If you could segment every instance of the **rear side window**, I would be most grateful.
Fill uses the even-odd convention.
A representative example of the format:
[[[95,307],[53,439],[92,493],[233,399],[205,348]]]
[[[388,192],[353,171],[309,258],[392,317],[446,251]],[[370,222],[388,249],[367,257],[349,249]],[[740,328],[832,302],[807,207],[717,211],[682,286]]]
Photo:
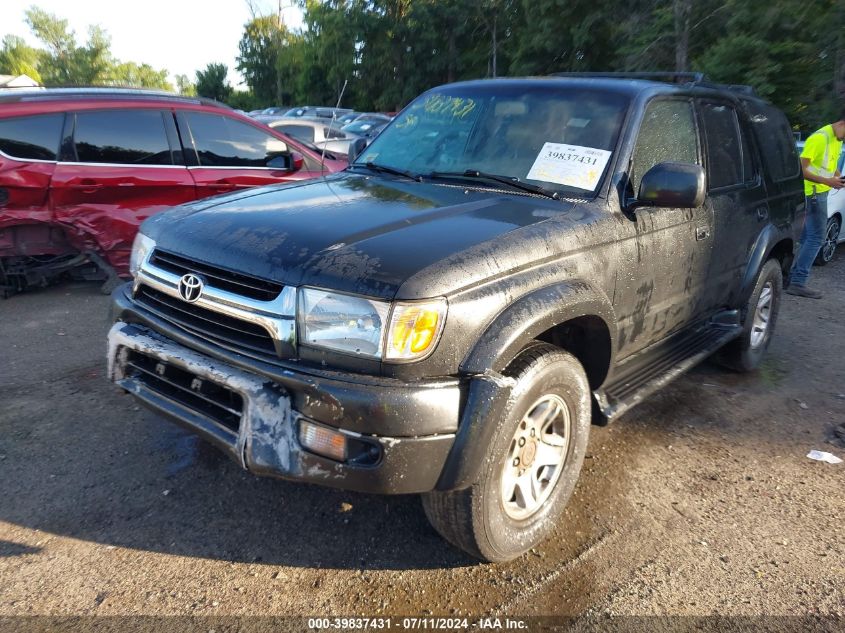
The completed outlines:
[[[198,155],[200,165],[212,167],[232,166],[247,167],[266,167],[269,160],[287,151],[287,146],[283,141],[248,124],[221,115],[191,112],[186,114]]]
[[[142,165],[172,165],[173,160],[165,129],[162,111],[152,110],[108,110],[77,113],[74,137],[77,160],[84,163],[100,163]]]
[[[314,132],[314,128],[309,126],[295,125],[283,125],[281,126],[274,126],[274,128],[287,135],[307,141],[314,142],[315,138]]]
[[[331,128],[327,127],[324,130],[324,138],[329,139],[345,139],[344,133],[338,129],[334,127]]]
[[[773,181],[781,181],[797,177],[800,170],[800,162],[795,147],[792,131],[785,115],[777,109],[769,105],[757,102],[750,101],[745,103],[750,115],[752,128],[761,151],[763,164]]]
[[[716,189],[741,184],[743,181],[741,144],[737,116],[734,108],[726,104],[714,103],[701,103],[701,110],[703,125],[705,131],[707,151],[707,168],[709,188]]]
[[[631,167],[630,178],[634,193],[638,192],[643,175],[654,165],[665,162],[675,162],[699,164],[696,128],[691,102],[677,100],[651,101],[646,110],[640,128]]]
[[[20,159],[53,161],[57,159],[64,117],[63,113],[49,114],[0,119],[0,151],[11,157]]]

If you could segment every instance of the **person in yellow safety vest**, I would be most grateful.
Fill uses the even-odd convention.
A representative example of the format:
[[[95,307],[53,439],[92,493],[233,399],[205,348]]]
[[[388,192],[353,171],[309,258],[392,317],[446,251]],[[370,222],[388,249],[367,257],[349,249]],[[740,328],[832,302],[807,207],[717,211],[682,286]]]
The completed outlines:
[[[822,293],[807,286],[810,270],[824,239],[827,223],[827,202],[828,192],[832,189],[841,189],[845,185],[837,168],[837,164],[845,137],[845,113],[839,120],[823,127],[812,134],[806,141],[800,158],[803,172],[806,201],[806,213],[798,252],[791,270],[787,293],[798,296],[818,299],[822,298]]]

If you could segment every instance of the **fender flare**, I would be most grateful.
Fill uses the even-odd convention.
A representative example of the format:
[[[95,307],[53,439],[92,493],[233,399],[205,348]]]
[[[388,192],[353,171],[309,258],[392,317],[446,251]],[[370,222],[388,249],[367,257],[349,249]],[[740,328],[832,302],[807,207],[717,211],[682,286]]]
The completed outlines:
[[[526,344],[550,328],[577,317],[594,316],[604,320],[610,334],[610,364],[612,360],[616,334],[615,314],[606,296],[587,282],[569,281],[539,289],[524,296],[508,307],[494,320],[462,363],[462,371],[471,375],[459,427],[436,488],[441,491],[465,488],[474,482],[479,471],[490,457],[488,449],[499,420],[509,401],[514,383],[513,379],[503,376],[501,372]]]
[[[611,341],[611,358],[615,349],[616,333],[616,316],[610,301],[604,293],[586,281],[570,280],[541,288],[527,294],[520,298],[501,312],[485,331],[478,342],[461,363],[461,373],[480,374],[491,372],[500,373],[527,343],[548,329],[572,319],[587,316],[595,316],[601,318],[607,326]]]
[[[750,295],[759,273],[776,244],[790,237],[772,224],[768,224],[760,232],[750,253],[740,288],[739,297],[739,304],[743,305]]]

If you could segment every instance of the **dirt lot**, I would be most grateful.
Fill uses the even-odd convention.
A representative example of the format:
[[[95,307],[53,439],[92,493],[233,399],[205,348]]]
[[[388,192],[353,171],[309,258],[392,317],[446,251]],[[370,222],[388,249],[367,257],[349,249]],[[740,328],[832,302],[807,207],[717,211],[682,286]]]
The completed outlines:
[[[18,296],[0,305],[0,614],[304,614],[308,615],[453,614],[608,616],[626,614],[845,615],[845,466],[813,462],[805,454],[814,448],[845,456],[833,428],[845,422],[845,261],[842,255],[829,266],[814,271],[814,280],[827,295],[821,302],[786,297],[768,360],[760,372],[742,377],[706,363],[609,428],[593,428],[585,469],[570,507],[553,539],[508,566],[479,564],[450,548],[429,528],[417,499],[366,496],[253,477],[179,429],[141,409],[104,380],[108,301],[94,285],[69,285]]]

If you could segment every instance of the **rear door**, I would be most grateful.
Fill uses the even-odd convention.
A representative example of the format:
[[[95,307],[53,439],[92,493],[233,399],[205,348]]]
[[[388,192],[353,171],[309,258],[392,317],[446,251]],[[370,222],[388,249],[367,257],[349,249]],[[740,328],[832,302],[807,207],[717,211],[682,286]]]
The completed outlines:
[[[700,99],[697,103],[701,126],[704,132],[708,191],[707,203],[712,209],[714,221],[713,239],[714,251],[710,268],[708,302],[712,310],[736,305],[744,274],[754,245],[763,228],[768,224],[770,216],[766,190],[758,167],[759,161],[753,139],[746,124],[731,102],[712,99]]]
[[[80,111],[68,115],[62,144],[60,160],[53,177],[51,195],[56,220],[83,239],[89,248],[100,251],[119,274],[127,274],[131,246],[140,223],[153,214],[196,198],[194,183],[182,161],[171,111],[163,109],[109,109]]]
[[[52,216],[48,203],[48,194],[51,178],[55,169],[65,115],[61,112],[26,116],[18,116],[0,119],[0,229],[4,226],[34,223],[40,224],[51,222]]]
[[[205,197],[255,186],[313,178],[320,174],[319,163],[296,148],[289,141],[269,130],[224,114],[186,110],[177,113],[177,119],[191,174],[196,184],[198,197]],[[280,157],[289,157],[293,148],[304,157],[303,165],[297,170],[276,167],[274,163],[289,164],[288,159],[279,161]]]

